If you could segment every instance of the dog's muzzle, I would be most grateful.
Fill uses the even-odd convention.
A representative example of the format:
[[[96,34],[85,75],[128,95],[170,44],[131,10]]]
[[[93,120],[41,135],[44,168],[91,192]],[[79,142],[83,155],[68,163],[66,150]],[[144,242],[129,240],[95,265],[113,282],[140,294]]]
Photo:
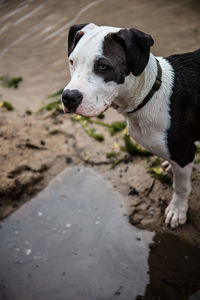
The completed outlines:
[[[75,112],[79,105],[81,104],[83,97],[82,93],[77,90],[71,90],[67,89],[63,91],[62,96],[62,101],[65,107],[67,108],[68,112]]]

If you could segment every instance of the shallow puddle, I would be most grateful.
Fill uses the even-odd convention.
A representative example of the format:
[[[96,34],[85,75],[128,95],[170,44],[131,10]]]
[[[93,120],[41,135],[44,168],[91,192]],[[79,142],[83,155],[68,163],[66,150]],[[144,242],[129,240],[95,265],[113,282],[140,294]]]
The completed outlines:
[[[150,282],[146,287],[145,296],[136,299],[143,299],[178,300],[182,300],[186,299],[195,300],[200,299],[200,245],[196,244],[194,247],[169,234],[156,234],[153,239],[153,243],[149,246],[151,248],[148,259]]]
[[[100,175],[88,169],[82,168],[72,168],[64,171],[53,180],[47,188],[1,223],[0,236],[0,299],[10,300],[37,299],[61,300],[66,299],[94,300],[99,299],[177,299],[186,299],[200,289],[200,252],[199,245],[192,247],[169,235],[155,235],[149,232],[140,230],[130,225],[123,209],[123,199]],[[189,299],[198,299],[196,295]]]

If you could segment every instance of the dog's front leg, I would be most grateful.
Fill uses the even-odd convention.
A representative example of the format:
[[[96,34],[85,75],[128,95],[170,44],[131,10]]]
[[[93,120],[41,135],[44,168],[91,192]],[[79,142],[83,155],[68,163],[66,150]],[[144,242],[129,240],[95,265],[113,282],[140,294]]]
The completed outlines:
[[[173,173],[173,190],[174,190],[172,199],[165,212],[166,218],[165,223],[171,225],[172,228],[176,228],[179,224],[183,224],[186,222],[187,218],[188,203],[188,199],[191,189],[191,175],[193,163],[191,163],[182,168],[177,164],[173,162],[171,162]]]

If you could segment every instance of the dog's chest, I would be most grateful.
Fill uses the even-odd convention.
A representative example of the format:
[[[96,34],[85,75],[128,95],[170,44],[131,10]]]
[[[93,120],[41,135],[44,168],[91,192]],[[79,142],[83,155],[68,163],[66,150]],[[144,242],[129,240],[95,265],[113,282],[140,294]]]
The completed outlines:
[[[128,133],[141,145],[146,149],[156,155],[165,158],[163,159],[168,159],[169,157],[168,149],[167,144],[167,133],[168,123],[169,119],[168,118],[167,113],[163,115],[163,119],[155,121],[153,117],[151,118],[131,118],[127,119],[127,125]]]
[[[162,69],[162,84],[160,89],[154,95],[150,100],[142,109],[135,113],[128,115],[126,115],[127,119],[128,133],[141,145],[152,153],[165,159],[169,159],[170,156],[168,146],[168,130],[171,124],[170,107],[170,97],[171,99],[174,77],[172,66],[163,58],[158,58]]]

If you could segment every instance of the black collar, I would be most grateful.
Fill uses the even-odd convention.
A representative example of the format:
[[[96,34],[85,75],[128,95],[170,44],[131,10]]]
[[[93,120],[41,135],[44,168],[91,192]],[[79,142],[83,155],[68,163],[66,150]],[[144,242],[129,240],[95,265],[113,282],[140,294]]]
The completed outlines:
[[[152,88],[145,98],[144,99],[134,110],[127,112],[127,114],[133,113],[137,111],[147,104],[148,102],[152,97],[156,91],[158,91],[162,83],[162,79],[161,81],[162,75],[162,70],[158,60],[156,58],[157,66],[157,75],[156,79]]]

